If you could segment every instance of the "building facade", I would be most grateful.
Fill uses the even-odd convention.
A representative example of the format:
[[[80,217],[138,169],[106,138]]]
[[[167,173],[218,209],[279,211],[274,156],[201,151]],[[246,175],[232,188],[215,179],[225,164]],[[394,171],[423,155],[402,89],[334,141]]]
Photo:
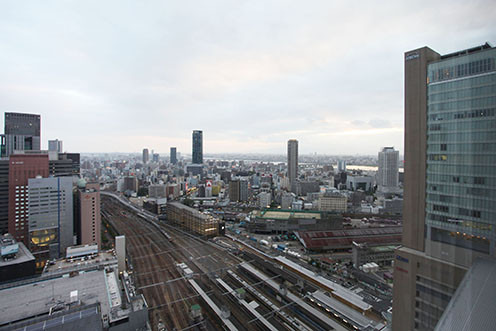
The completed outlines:
[[[433,330],[468,268],[477,256],[495,255],[496,225],[496,213],[494,207],[496,203],[496,143],[496,49],[487,44],[447,55],[441,55],[427,47],[405,52],[405,143],[404,218],[403,247],[396,251],[394,277],[393,330]]]
[[[81,245],[97,243],[99,250],[101,247],[101,234],[100,193],[98,184],[94,184],[78,183],[79,188],[78,192],[79,204],[78,202],[80,216],[79,221],[80,223]]]
[[[28,181],[31,178],[36,178],[37,176],[48,177],[49,162],[47,154],[12,154],[9,159],[9,192],[8,215],[8,232],[13,235],[16,240],[24,243],[25,247],[29,247],[29,211],[28,204],[29,200]]]
[[[144,148],[142,152],[142,160],[144,164],[148,163],[149,159],[149,150],[146,148]]]
[[[48,143],[48,150],[50,151],[54,151],[58,153],[63,153],[63,142],[60,140],[57,139],[53,140],[49,140]]]
[[[170,163],[175,164],[177,164],[177,148],[175,147],[171,147],[170,150]]]
[[[287,159],[288,169],[288,175],[290,184],[290,188],[292,192],[296,193],[297,189],[296,181],[298,174],[298,140],[292,139],[288,141]]]
[[[29,198],[28,202],[29,212],[29,247],[31,251],[37,259],[53,259],[63,256],[67,247],[74,245],[73,210],[72,177],[52,177],[50,178],[34,178],[28,180],[28,186]]]
[[[394,147],[384,147],[378,154],[378,164],[377,183],[379,191],[384,192],[395,192],[398,190],[399,178],[399,151],[394,150]]]
[[[40,142],[41,137],[40,136],[40,115],[21,113],[15,113],[5,112],[5,123],[4,121],[5,128],[4,132],[5,136],[5,150],[6,156],[10,156],[14,151],[35,150],[40,150],[41,143]]]
[[[0,236],[8,232],[8,213],[9,207],[8,209],[9,203],[9,160],[0,160]]]
[[[347,197],[342,195],[338,193],[327,193],[319,197],[318,203],[318,207],[319,211],[338,212],[347,212]]]
[[[249,192],[248,191],[248,182],[247,180],[239,179],[234,179],[230,181],[229,186],[229,197],[231,202],[238,202],[247,201],[248,199]]]
[[[193,131],[192,140],[192,163],[195,164],[203,164],[203,135],[202,131],[198,130],[194,130],[196,131]]]
[[[169,202],[166,207],[167,213],[167,220],[180,227],[196,233],[203,236],[215,236],[219,234],[219,220],[211,215],[200,212],[195,209],[182,204],[178,202]]]

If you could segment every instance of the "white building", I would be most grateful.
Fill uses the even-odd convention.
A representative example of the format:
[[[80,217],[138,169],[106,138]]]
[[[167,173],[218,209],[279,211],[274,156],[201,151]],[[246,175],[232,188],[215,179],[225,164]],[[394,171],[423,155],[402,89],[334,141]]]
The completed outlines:
[[[395,151],[393,147],[384,147],[378,154],[378,165],[377,182],[379,191],[387,193],[388,192],[394,192],[398,191],[399,175],[399,151]]]
[[[260,209],[262,209],[266,208],[270,205],[272,201],[272,197],[270,192],[260,192],[258,196],[258,200]]]

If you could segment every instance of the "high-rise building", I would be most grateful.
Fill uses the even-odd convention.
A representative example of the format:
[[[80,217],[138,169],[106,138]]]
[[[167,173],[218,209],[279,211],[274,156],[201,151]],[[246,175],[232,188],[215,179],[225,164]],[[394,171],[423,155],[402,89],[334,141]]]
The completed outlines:
[[[50,151],[54,151],[58,153],[62,153],[63,151],[63,142],[60,140],[56,139],[54,140],[49,140],[48,143],[48,150]]]
[[[394,147],[384,147],[378,154],[378,171],[377,175],[378,187],[381,192],[388,193],[393,193],[398,190],[399,176],[399,152],[394,150]]]
[[[203,140],[202,131],[196,130],[194,132],[193,130],[192,143],[192,163],[195,164],[203,164]]]
[[[177,164],[177,148],[175,147],[171,147],[170,150],[170,163],[175,164]]]
[[[40,150],[40,115],[21,113],[15,113],[5,112],[5,128],[4,132],[5,136],[5,153],[7,157],[12,154],[17,150]]]
[[[149,159],[149,150],[146,148],[144,148],[142,154],[142,160],[144,164],[148,163]]]
[[[28,187],[29,197],[28,201],[29,213],[29,249],[38,260],[43,259],[52,259],[64,256],[67,247],[74,245],[73,212],[72,177],[51,177],[49,178],[30,178],[28,181]]]
[[[481,46],[446,55],[441,55],[427,47],[405,52],[405,161],[403,225],[403,246],[396,251],[395,258],[392,330],[433,330],[465,273],[478,256],[495,256],[496,231],[496,166],[496,70],[496,49],[486,44]]]
[[[230,201],[234,202],[234,201],[238,202],[247,201],[248,199],[248,181],[243,179],[234,179],[230,181],[229,186],[229,195]]]
[[[78,194],[79,202],[78,200],[80,231],[80,244],[91,244],[96,243],[99,250],[101,247],[101,232],[100,195],[99,184],[88,184],[83,180],[78,181]]]
[[[8,180],[9,192],[8,215],[8,232],[13,235],[16,240],[29,247],[29,211],[28,204],[29,200],[28,181],[31,178],[36,178],[37,176],[48,177],[49,171],[49,160],[47,154],[12,154],[9,159],[9,176]]]
[[[338,173],[345,172],[346,172],[346,161],[344,160],[339,160],[337,165],[338,171]]]
[[[298,174],[298,141],[294,139],[292,139],[288,141],[287,161],[288,167],[288,175],[290,183],[290,187],[292,192],[296,192],[297,189],[296,182]]]

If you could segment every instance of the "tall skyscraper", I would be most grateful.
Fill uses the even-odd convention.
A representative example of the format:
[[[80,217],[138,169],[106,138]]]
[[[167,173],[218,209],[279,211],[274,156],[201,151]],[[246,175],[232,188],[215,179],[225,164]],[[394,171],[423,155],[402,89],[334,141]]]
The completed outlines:
[[[288,168],[288,176],[289,178],[291,191],[295,193],[297,189],[296,182],[298,174],[298,141],[294,139],[292,139],[288,141],[288,149],[287,154],[288,162],[287,160]]]
[[[144,148],[142,154],[142,160],[144,164],[148,163],[149,159],[149,150],[146,148]]]
[[[5,112],[5,127],[4,131],[5,137],[5,150],[6,156],[13,154],[15,150],[40,150],[40,115],[21,113],[13,113]]]
[[[397,250],[395,256],[393,314],[393,330],[433,330],[465,273],[476,257],[486,255],[495,256],[496,228],[496,143],[496,49],[486,44],[481,46],[446,55],[441,55],[426,47],[405,53],[405,157],[403,247]]]
[[[22,242],[29,248],[29,211],[28,204],[29,200],[28,181],[31,178],[36,178],[37,176],[48,177],[49,171],[49,159],[47,154],[12,154],[9,159],[9,177],[8,182],[9,192],[8,215],[8,227],[9,233],[13,235],[16,240]]]
[[[193,142],[192,149],[192,163],[195,164],[203,164],[203,142],[202,131],[196,130],[194,130],[192,138]]]
[[[393,193],[398,190],[399,174],[399,152],[394,150],[394,147],[384,147],[378,154],[378,174],[377,172],[378,187],[381,192],[389,193]]]
[[[171,147],[170,150],[170,163],[175,164],[177,164],[177,148],[175,147]]]
[[[56,139],[54,140],[49,140],[48,143],[48,150],[50,151],[54,151],[58,153],[63,153],[63,141]]]

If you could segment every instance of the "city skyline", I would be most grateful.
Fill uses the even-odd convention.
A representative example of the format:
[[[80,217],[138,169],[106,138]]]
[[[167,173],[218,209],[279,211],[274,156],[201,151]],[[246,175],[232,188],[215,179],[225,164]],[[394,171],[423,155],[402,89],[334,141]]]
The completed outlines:
[[[84,152],[138,152],[145,146],[154,146],[156,151],[167,151],[169,146],[177,146],[179,152],[190,150],[190,131],[199,127],[205,132],[204,153],[238,152],[285,153],[285,141],[293,137],[301,143],[301,153],[374,155],[382,146],[394,146],[403,154],[403,50],[435,45],[441,54],[472,47],[486,41],[494,44],[492,22],[494,8],[489,1],[469,4],[465,2],[357,4],[343,7],[325,2],[302,6],[275,2],[260,4],[233,4],[220,2],[192,6],[152,3],[131,5],[99,4],[97,12],[91,3],[70,6],[58,3],[40,4],[3,3],[1,9],[0,44],[4,45],[0,61],[0,107],[3,111],[41,114],[42,148],[46,149],[47,140],[63,136],[66,149]],[[413,24],[405,24],[405,20],[424,23],[427,28],[420,30]]]

